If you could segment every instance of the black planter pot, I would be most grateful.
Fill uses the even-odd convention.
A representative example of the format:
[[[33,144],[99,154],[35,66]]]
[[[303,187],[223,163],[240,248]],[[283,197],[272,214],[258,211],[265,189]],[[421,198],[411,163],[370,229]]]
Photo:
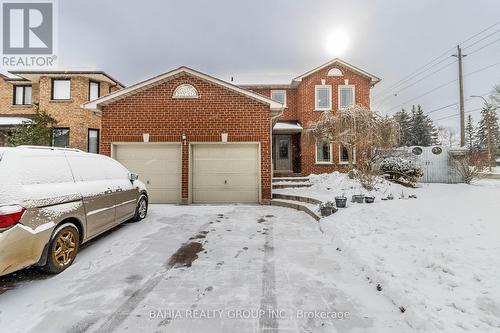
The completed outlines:
[[[332,213],[333,209],[332,208],[334,207],[322,207],[320,208],[321,216],[325,217],[328,216],[330,216]]]
[[[365,196],[365,203],[373,203],[375,199],[375,197],[371,196]]]
[[[347,197],[335,197],[335,201],[337,209],[338,208],[344,208],[346,207]]]
[[[364,199],[365,196],[363,195],[353,195],[352,198],[352,202],[361,203],[363,203]]]

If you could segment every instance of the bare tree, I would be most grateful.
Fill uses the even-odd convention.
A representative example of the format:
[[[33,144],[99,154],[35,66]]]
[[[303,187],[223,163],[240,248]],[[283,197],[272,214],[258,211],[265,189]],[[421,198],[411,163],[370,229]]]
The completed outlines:
[[[442,145],[446,147],[455,147],[459,146],[459,141],[455,129],[449,127],[439,126],[437,130],[438,142]]]
[[[457,152],[450,154],[451,164],[452,168],[461,176],[466,184],[469,184],[476,179],[480,178],[482,172],[486,170],[489,164],[489,159],[487,154],[479,149],[473,148],[463,152]]]
[[[377,148],[389,148],[397,146],[399,141],[399,125],[392,117],[382,116],[362,106],[356,105],[339,110],[335,113],[331,112],[324,112],[318,121],[309,123],[309,127],[306,133],[307,136],[316,140],[326,140],[346,148],[348,156],[348,163],[350,172],[354,169],[353,160],[353,150],[356,149],[356,159],[358,174],[367,180],[367,187],[371,186],[369,183],[373,181],[375,176],[369,176],[372,172],[372,164],[375,157]]]

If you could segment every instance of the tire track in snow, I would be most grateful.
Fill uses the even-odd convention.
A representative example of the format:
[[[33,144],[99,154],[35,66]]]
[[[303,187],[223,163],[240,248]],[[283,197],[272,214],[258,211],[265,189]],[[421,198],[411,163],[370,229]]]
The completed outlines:
[[[203,231],[205,231],[212,224],[206,223],[201,226],[193,236],[189,238],[176,250],[174,254],[169,257],[163,269],[157,272],[149,279],[137,290],[132,293],[118,308],[118,309],[108,316],[103,324],[94,331],[98,332],[112,332],[122,324],[135,309],[149,294],[162,280],[164,280],[170,270],[175,267],[176,263],[175,257],[180,250],[188,243],[195,242],[193,239]]]
[[[265,224],[268,228],[265,233],[266,235],[264,247],[264,255],[262,289],[261,304],[260,309],[264,314],[259,317],[259,327],[261,332],[278,332],[278,321],[275,314],[277,310],[276,285],[275,276],[274,251],[273,224],[268,222]]]

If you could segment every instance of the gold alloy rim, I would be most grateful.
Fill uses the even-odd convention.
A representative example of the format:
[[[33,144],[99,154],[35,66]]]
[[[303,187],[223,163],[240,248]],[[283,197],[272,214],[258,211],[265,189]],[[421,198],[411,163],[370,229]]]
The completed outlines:
[[[77,245],[75,233],[70,230],[66,230],[59,234],[56,240],[55,245],[53,249],[52,254],[54,261],[60,266],[65,266],[69,264],[73,260],[76,255]]]

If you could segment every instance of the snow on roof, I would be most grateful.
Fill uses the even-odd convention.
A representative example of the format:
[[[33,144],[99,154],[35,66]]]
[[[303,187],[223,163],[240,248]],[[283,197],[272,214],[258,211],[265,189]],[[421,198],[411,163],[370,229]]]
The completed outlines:
[[[303,78],[308,76],[317,71],[334,64],[340,64],[340,65],[348,68],[353,71],[366,77],[370,78],[372,86],[381,81],[381,79],[376,76],[365,71],[346,62],[338,58],[335,58],[305,73],[293,79],[293,81],[300,82]]]
[[[24,123],[22,122],[27,121],[31,120],[29,118],[21,117],[0,117],[0,126],[18,125]]]
[[[268,105],[272,111],[281,111],[285,108],[283,105],[267,97],[216,78],[184,66],[182,66],[174,70],[167,72],[120,90],[99,98],[82,104],[81,107],[95,111],[100,111],[102,106],[149,88],[154,85],[183,75],[189,75],[194,76],[234,91],[238,93]]]
[[[278,122],[273,126],[273,130],[278,131],[300,132],[301,132],[303,128],[302,127],[299,123],[295,122]]]

